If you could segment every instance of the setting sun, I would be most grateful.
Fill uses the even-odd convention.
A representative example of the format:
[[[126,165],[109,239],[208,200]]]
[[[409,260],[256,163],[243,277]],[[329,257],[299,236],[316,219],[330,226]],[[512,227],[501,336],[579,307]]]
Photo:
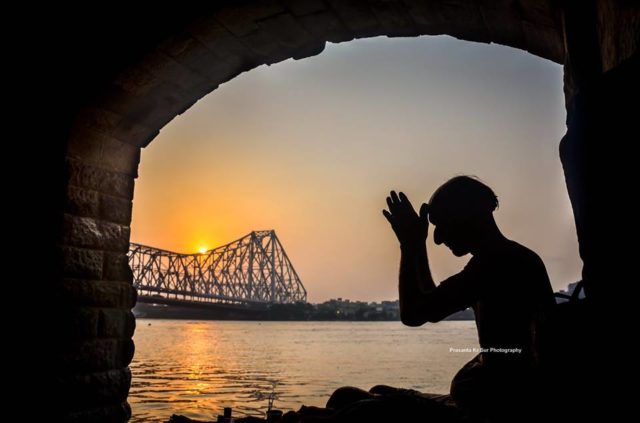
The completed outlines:
[[[200,247],[198,251],[199,251],[200,254],[203,254],[207,252],[207,248],[203,246],[204,247]]]

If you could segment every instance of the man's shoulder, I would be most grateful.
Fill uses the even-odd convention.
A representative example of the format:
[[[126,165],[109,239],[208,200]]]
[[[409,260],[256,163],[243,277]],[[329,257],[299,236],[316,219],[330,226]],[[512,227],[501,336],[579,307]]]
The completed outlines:
[[[507,255],[524,260],[534,262],[538,262],[542,263],[542,260],[538,254],[529,248],[517,242],[512,240],[508,240],[505,248],[507,252]]]
[[[530,277],[535,279],[540,278],[548,278],[546,267],[541,257],[535,252],[529,248],[519,243],[510,240],[505,247],[502,257],[497,260],[507,273],[514,275],[526,275],[528,279]]]
[[[498,266],[502,267],[506,266],[525,267],[543,265],[543,261],[538,254],[529,248],[515,241],[507,240],[498,247],[492,250],[491,253],[483,256],[473,257],[470,261],[473,267],[480,266]]]

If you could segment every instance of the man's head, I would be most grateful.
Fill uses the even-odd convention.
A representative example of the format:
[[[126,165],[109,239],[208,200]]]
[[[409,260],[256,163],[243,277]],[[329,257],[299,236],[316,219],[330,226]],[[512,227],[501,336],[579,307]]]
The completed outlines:
[[[492,213],[498,206],[498,198],[489,187],[476,178],[468,176],[456,176],[445,183],[436,190],[429,201],[429,219],[434,226],[434,241],[437,245],[443,243],[449,247],[455,256],[462,256],[472,251],[473,247],[481,236],[489,229],[496,228]]]

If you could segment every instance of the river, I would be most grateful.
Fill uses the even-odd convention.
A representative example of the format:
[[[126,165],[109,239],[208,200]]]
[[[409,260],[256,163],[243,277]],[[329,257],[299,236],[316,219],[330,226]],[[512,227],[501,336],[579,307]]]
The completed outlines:
[[[400,322],[258,322],[236,321],[197,321],[138,319],[135,336],[136,352],[131,366],[133,378],[129,399],[133,412],[132,422],[166,421],[171,414],[181,414],[196,419],[215,421],[224,407],[232,407],[236,416],[264,416],[270,395],[274,396],[274,408],[285,410],[298,409],[301,404],[323,406],[333,389],[347,385],[369,389],[372,385],[381,384],[417,389],[424,392],[447,393],[451,379],[460,367],[474,356],[475,352],[460,352],[478,347],[474,321],[446,321],[417,328],[404,327]]]

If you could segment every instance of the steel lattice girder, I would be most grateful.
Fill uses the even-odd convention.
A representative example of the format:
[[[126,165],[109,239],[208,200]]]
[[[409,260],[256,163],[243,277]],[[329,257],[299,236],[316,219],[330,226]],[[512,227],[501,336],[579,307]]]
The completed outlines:
[[[134,285],[140,295],[159,296],[164,298],[188,301],[226,303],[291,303],[299,301],[306,302],[307,292],[276,235],[274,230],[267,231],[255,231],[235,241],[202,254],[181,254],[133,243],[129,246],[129,264],[133,272]]]

